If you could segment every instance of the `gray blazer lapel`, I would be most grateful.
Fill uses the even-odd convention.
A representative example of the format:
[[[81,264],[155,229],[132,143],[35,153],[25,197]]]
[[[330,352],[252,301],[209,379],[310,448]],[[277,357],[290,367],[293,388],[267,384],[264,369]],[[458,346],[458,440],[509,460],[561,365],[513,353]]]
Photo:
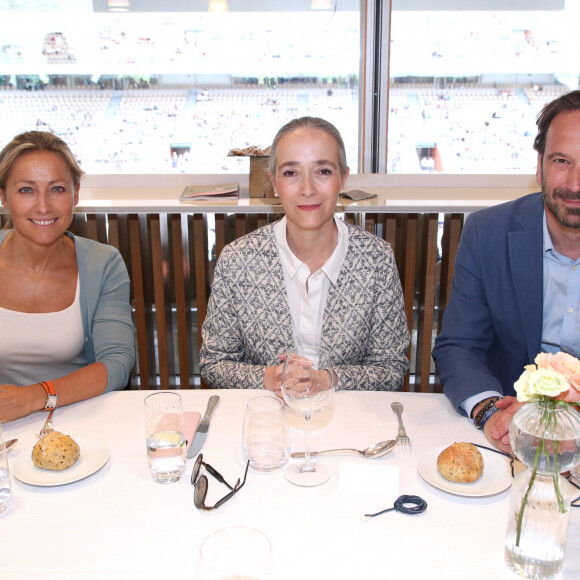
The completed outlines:
[[[284,274],[280,258],[277,249],[273,228],[270,228],[269,234],[271,237],[271,242],[264,249],[263,257],[268,265],[270,282],[275,286],[276,290],[269,298],[270,302],[270,310],[272,314],[277,319],[272,321],[277,328],[277,341],[274,341],[271,346],[278,352],[273,353],[275,356],[294,348],[294,338],[293,325],[290,313]]]

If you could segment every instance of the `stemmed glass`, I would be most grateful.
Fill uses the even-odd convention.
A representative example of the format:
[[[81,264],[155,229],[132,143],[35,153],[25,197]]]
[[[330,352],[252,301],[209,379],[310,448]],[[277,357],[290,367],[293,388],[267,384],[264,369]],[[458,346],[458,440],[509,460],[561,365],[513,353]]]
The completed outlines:
[[[313,415],[326,409],[331,402],[334,391],[333,371],[326,351],[320,349],[315,353],[309,353],[307,357],[301,348],[294,352],[287,352],[282,374],[281,386],[282,394],[285,402],[292,410],[305,417],[305,463],[290,466],[285,473],[286,479],[296,485],[307,487],[317,486],[326,482],[330,476],[330,470],[321,464],[310,462],[310,419]]]

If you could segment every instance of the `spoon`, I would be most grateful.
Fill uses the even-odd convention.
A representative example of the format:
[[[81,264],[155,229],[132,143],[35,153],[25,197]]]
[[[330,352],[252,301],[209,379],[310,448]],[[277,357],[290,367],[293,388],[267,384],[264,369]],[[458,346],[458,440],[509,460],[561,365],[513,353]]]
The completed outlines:
[[[17,443],[18,439],[11,439],[5,442],[5,446],[6,450],[7,450],[16,443]]]
[[[327,450],[323,451],[312,451],[309,455],[314,456],[323,454],[342,453],[355,453],[367,459],[374,459],[382,457],[392,450],[396,443],[395,439],[386,441],[380,442],[370,446],[363,450],[353,449],[348,448]],[[305,452],[296,452],[291,454],[291,458],[305,458]]]

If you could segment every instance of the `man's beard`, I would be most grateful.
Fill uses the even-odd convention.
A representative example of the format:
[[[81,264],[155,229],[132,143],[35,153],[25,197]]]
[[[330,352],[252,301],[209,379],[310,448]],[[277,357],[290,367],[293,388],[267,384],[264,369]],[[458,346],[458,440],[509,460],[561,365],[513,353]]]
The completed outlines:
[[[571,208],[563,204],[557,204],[557,199],[580,201],[580,193],[575,193],[563,187],[558,187],[554,189],[551,196],[547,195],[544,186],[544,181],[542,178],[542,193],[543,201],[546,206],[551,212],[559,223],[563,226],[578,229],[580,228],[580,207],[576,208]]]

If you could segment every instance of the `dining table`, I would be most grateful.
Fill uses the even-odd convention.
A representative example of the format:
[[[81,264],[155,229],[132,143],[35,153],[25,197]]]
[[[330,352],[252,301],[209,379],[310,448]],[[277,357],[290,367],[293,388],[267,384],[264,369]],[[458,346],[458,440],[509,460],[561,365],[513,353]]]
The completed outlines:
[[[318,487],[298,487],[288,482],[283,473],[288,464],[265,474],[249,468],[245,485],[217,510],[207,511],[195,508],[190,477],[195,459],[188,459],[184,475],[177,483],[154,483],[149,474],[145,441],[144,398],[155,391],[125,389],[57,409],[52,418],[55,429],[79,440],[83,459],[83,442],[99,442],[103,465],[80,479],[54,485],[34,482],[18,473],[24,462],[31,462],[30,453],[47,414],[37,413],[2,425],[4,439],[18,438],[18,443],[7,452],[12,472],[12,503],[0,517],[0,579],[193,579],[206,577],[199,550],[204,540],[222,528],[243,527],[257,529],[270,540],[271,554],[262,579],[513,579],[518,577],[504,563],[504,545],[508,519],[511,481],[497,489],[465,484],[458,490],[448,491],[435,474],[425,475],[433,466],[439,449],[460,441],[486,444],[485,435],[457,412],[443,394],[378,391],[337,391],[328,409],[311,418],[311,450],[364,447],[396,437],[399,422],[390,405],[397,400],[404,406],[402,418],[412,445],[398,445],[384,457],[369,460],[354,454],[323,455],[316,459],[331,469],[331,479]],[[204,413],[210,395],[220,395],[202,451],[203,459],[231,482],[243,477],[246,466],[242,443],[244,413],[249,398],[272,394],[263,390],[241,389],[179,389],[184,411]],[[580,579],[580,510],[571,508],[567,546],[560,579]],[[364,516],[391,507],[400,495],[418,496],[428,504],[424,513],[407,514],[394,510],[373,518]],[[287,412],[292,451],[304,451],[304,418]],[[509,471],[509,458],[484,451],[484,477]],[[229,491],[210,475],[206,504],[212,506]]]

